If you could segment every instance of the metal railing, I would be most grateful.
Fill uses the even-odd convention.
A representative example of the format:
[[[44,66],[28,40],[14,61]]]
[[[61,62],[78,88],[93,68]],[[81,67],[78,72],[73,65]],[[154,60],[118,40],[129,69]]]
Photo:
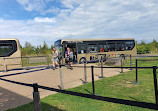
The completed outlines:
[[[25,69],[29,70],[31,67],[32,66],[34,66],[34,63],[37,67],[37,64],[43,63],[43,65],[46,65],[46,68],[49,68],[50,64],[49,66],[50,59],[49,61],[50,57],[48,56],[35,56],[31,57],[10,57],[0,58],[0,60],[3,60],[3,65],[0,65],[0,67],[4,67],[4,71],[8,71],[8,68],[6,67],[11,66],[15,66],[19,65],[21,66],[15,68],[22,68],[23,70],[25,66]],[[15,62],[13,63],[12,64],[13,59]],[[17,60],[19,62],[16,62]],[[13,69],[14,69],[14,68],[10,68]]]

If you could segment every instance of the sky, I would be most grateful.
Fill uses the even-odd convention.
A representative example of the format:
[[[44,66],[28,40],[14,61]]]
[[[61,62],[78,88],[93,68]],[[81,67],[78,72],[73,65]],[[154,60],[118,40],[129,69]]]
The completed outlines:
[[[60,39],[89,39],[124,38],[134,38],[138,41],[144,40],[147,41],[151,41],[154,39],[158,40],[158,0],[0,0],[0,38],[18,38],[20,41],[20,43],[23,47],[26,41],[30,42],[33,46],[42,45],[44,40],[49,46],[55,43],[53,41]]]

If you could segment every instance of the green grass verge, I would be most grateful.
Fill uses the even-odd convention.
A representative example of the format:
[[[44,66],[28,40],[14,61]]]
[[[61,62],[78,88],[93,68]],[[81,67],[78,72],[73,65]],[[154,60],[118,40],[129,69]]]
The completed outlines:
[[[142,83],[140,84],[132,84],[131,82],[135,81],[135,70],[129,71],[130,72],[120,74],[116,76],[102,79],[95,82],[96,94],[98,94],[101,96],[117,98],[122,99],[137,101],[144,102],[155,103],[154,89],[153,74],[151,69],[139,69],[138,72],[139,76],[138,77],[138,81]],[[42,109],[42,111],[150,111],[150,109],[141,108],[133,106],[124,105],[113,103],[100,101],[86,98],[73,96],[65,94],[57,93],[58,94],[51,95],[41,99]],[[87,84],[74,88],[68,90],[85,93],[89,94],[89,92],[92,92],[92,88],[91,83],[87,83]],[[17,108],[8,110],[9,111],[33,111],[33,103],[29,103],[29,104],[24,105]],[[142,66],[153,66],[153,62],[140,62],[139,65]],[[158,66],[158,61],[154,63]]]

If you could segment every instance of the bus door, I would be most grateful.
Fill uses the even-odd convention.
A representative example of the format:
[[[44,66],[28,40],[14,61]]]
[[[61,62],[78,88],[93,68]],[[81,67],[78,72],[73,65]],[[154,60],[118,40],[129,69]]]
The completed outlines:
[[[68,43],[66,48],[65,46],[65,51],[67,51],[67,47],[69,47],[73,52],[73,62],[76,63],[77,61],[77,54],[76,43],[69,43]]]

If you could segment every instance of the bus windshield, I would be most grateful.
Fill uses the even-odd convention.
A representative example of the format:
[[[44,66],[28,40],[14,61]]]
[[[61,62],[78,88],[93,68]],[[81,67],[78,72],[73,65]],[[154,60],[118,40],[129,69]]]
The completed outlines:
[[[0,57],[7,57],[13,54],[13,53],[17,51],[17,46],[16,41],[12,40],[4,40],[0,41]]]
[[[57,40],[54,44],[54,46],[58,52],[58,55],[61,56],[62,56],[63,52],[62,43],[61,45],[61,40]]]

